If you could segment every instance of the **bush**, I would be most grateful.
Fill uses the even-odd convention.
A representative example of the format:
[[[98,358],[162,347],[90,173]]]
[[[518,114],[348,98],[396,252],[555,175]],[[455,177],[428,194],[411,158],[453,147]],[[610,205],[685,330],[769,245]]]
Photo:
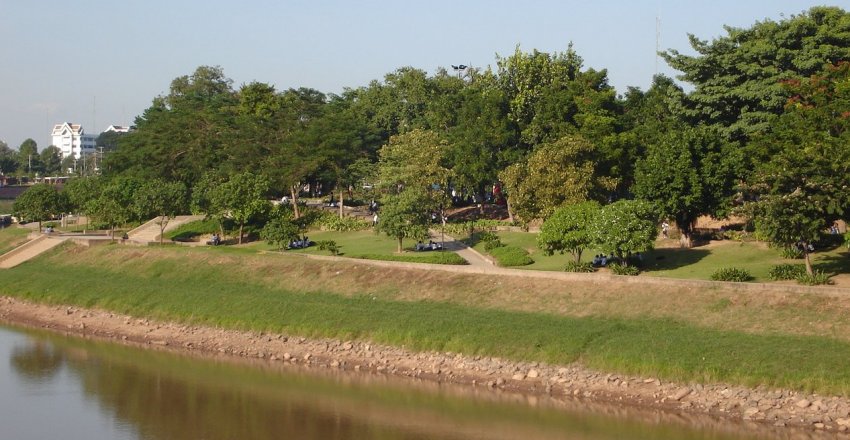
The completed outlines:
[[[368,254],[355,256],[355,258],[375,260],[423,263],[436,264],[459,265],[465,265],[469,263],[456,253],[447,251],[437,251],[411,255],[400,255],[378,254]]]
[[[513,246],[501,246],[490,251],[490,255],[495,258],[498,265],[502,267],[507,267],[522,266],[532,264],[534,261],[530,257],[526,250]]]
[[[785,247],[780,251],[780,255],[785,259],[803,259],[803,253],[800,249],[795,246]]]
[[[371,228],[371,222],[362,219],[357,217],[351,216],[340,218],[337,212],[324,211],[313,224],[319,226],[320,229],[328,231],[347,232],[365,230]]]
[[[721,268],[714,272],[711,276],[711,280],[718,281],[723,281],[744,282],[749,281],[753,278],[749,272],[745,270],[737,268]]]
[[[798,283],[801,284],[813,286],[816,285],[824,285],[833,284],[833,282],[830,278],[830,276],[821,271],[816,271],[811,275],[804,273],[796,278]]]
[[[340,248],[335,241],[331,240],[323,240],[317,242],[318,249],[322,251],[326,250],[330,252],[333,256],[339,255]]]
[[[202,235],[215,233],[219,232],[219,224],[217,220],[212,218],[202,220],[194,221],[182,224],[173,230],[165,234],[166,238],[175,241],[190,241]]]
[[[501,240],[497,238],[493,240],[489,240],[485,242],[483,247],[486,252],[489,252],[496,248],[504,246],[502,245],[504,244],[500,241]]]
[[[775,281],[782,280],[788,280],[797,279],[807,273],[804,265],[794,264],[781,264],[772,267],[769,272],[768,278]]]
[[[566,266],[564,270],[567,272],[582,273],[591,273],[596,271],[596,270],[591,263],[577,263],[574,261],[570,261]]]
[[[633,266],[628,266],[617,264],[611,264],[607,266],[611,269],[613,274],[617,275],[621,275],[636,276],[641,272],[637,267]]]

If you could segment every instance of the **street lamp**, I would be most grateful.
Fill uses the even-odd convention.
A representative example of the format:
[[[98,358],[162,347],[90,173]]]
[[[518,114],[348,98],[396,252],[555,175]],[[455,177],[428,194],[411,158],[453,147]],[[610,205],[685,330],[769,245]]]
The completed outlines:
[[[458,78],[462,78],[462,73],[467,71],[469,67],[467,65],[461,64],[459,65],[451,65],[451,66],[456,73]]]

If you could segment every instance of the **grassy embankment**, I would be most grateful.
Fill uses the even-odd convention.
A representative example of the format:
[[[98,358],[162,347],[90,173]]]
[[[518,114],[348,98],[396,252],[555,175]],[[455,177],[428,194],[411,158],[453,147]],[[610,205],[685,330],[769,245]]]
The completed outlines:
[[[644,275],[686,279],[697,279],[708,280],[716,270],[726,267],[734,267],[746,270],[759,282],[769,282],[768,273],[773,266],[780,264],[803,264],[801,260],[793,260],[783,259],[777,249],[768,247],[765,243],[755,242],[740,242],[728,240],[688,249],[673,247],[655,249],[645,255]],[[568,254],[547,256],[537,247],[536,240],[537,234],[522,232],[498,232],[497,235],[504,244],[521,248],[527,250],[534,261],[531,265],[518,267],[524,269],[551,271],[562,271],[572,256]],[[831,274],[850,273],[850,261],[848,249],[843,246],[831,250],[814,253],[813,258],[815,268]],[[588,262],[592,260],[594,255],[602,252],[593,249],[583,251],[582,260]],[[480,252],[485,253],[483,241],[473,247]]]
[[[8,227],[0,229],[0,254],[6,253],[26,241],[27,235],[31,232],[29,229],[14,227]]]
[[[420,350],[438,350],[564,364],[577,361],[596,369],[690,381],[715,381],[796,388],[825,393],[850,395],[850,299],[762,292],[752,293],[717,288],[698,293],[671,287],[650,287],[624,283],[605,286],[508,277],[493,277],[422,270],[388,270],[352,262],[324,263],[281,255],[226,251],[219,248],[137,248],[112,245],[85,249],[68,245],[0,274],[2,293],[35,301],[103,308],[129,314],[212,326],[373,341]]]
[[[409,246],[403,254],[397,253],[397,244],[396,240],[370,230],[364,231],[341,232],[329,231],[309,231],[305,233],[311,241],[334,241],[340,248],[340,256],[363,259],[421,263],[463,265],[467,263],[463,258],[452,252],[444,251],[437,252],[429,251],[415,253],[412,249],[416,242],[409,240],[404,243]],[[214,220],[206,220],[184,224],[167,234],[168,238],[174,240],[188,240],[218,231],[218,223]],[[303,249],[296,249],[281,251],[285,253],[321,255],[330,255],[329,251],[319,249],[319,245]],[[280,251],[279,247],[261,241],[251,243],[243,247],[251,250]]]

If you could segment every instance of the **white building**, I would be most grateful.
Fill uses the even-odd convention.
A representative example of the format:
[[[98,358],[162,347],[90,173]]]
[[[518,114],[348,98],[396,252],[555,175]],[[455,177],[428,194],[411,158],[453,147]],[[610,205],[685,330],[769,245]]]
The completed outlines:
[[[96,135],[86,134],[80,124],[65,123],[55,125],[52,132],[52,144],[60,149],[61,153],[63,159],[69,156],[73,156],[76,160],[85,155],[92,154],[96,151]]]
[[[130,131],[130,127],[126,126],[110,125],[109,127],[104,130],[104,133],[108,132],[127,133]]]

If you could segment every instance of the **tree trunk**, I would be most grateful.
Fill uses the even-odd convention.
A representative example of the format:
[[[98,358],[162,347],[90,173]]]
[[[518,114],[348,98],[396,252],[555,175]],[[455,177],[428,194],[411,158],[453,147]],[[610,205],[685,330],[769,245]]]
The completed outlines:
[[[337,191],[339,192],[339,217],[341,220],[344,216],[344,197],[345,189]]]
[[[579,249],[573,252],[573,253],[575,260],[576,265],[580,264],[581,260],[582,251],[583,250]]]
[[[241,222],[240,225],[239,229],[239,233],[238,244],[240,244],[241,246],[242,242],[243,232],[244,222]]]
[[[40,220],[36,223],[38,223],[38,233],[41,233],[42,231],[42,223]]]
[[[297,196],[296,185],[292,185],[290,188],[291,196],[291,201],[293,208],[294,212],[294,216],[295,220],[300,218],[300,214],[298,205],[297,200]]]
[[[403,238],[399,237],[398,240],[397,252],[400,253],[403,251]]]
[[[813,268],[811,263],[810,254],[808,250],[808,243],[804,243],[803,251],[805,264],[806,268],[806,271],[808,275],[813,275]]]
[[[680,237],[679,239],[681,248],[691,248],[693,245],[692,241],[691,232],[680,228]]]
[[[510,223],[514,223],[515,221],[511,207],[509,200],[509,198],[505,197],[506,207],[508,214]]]
[[[159,244],[163,246],[164,234],[164,229],[166,228],[168,221],[168,216],[162,216],[160,219],[160,229]]]
[[[679,238],[681,248],[690,248],[693,246],[692,237],[692,233],[695,221],[694,219],[689,218],[685,214],[681,215],[676,215],[676,225],[680,233],[680,240]]]

